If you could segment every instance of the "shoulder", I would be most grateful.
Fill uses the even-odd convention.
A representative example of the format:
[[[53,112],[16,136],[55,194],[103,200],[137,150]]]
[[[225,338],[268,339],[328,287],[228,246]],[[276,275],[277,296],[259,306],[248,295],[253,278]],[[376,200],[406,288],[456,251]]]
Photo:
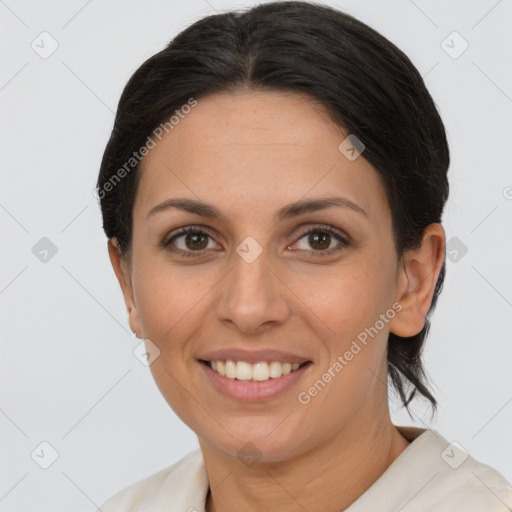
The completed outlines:
[[[191,452],[174,464],[124,488],[110,498],[99,508],[97,512],[135,512],[173,510],[169,508],[170,504],[176,508],[185,507],[183,510],[197,506],[205,496],[208,488],[208,483],[201,450],[197,449]]]
[[[474,458],[457,443],[448,441],[438,433],[432,430],[428,430],[417,441],[423,441],[423,446],[419,443],[415,454],[416,464],[411,466],[427,468],[426,472],[420,472],[426,485],[418,498],[423,494],[430,506],[435,510],[441,512],[454,512],[460,510],[467,512],[507,512],[512,511],[512,487],[502,474],[490,466]]]
[[[507,512],[512,511],[512,487],[502,474],[495,469],[475,459],[466,453],[465,459],[459,467],[449,467],[438,474],[439,481],[436,486],[439,495],[444,497],[445,503],[453,506],[453,510],[464,510],[468,512]]]
[[[382,512],[454,512],[512,512],[512,486],[497,470],[475,459],[456,442],[450,442],[434,430],[414,427],[395,426],[411,443],[392,463],[376,482],[348,508],[347,512],[365,512],[369,510],[378,510]]]

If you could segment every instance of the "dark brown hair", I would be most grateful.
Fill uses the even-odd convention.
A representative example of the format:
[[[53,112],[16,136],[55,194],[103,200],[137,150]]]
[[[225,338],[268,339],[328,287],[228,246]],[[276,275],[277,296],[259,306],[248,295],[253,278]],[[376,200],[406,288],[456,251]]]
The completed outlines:
[[[135,72],[126,85],[120,99],[111,136],[104,153],[97,184],[106,236],[117,239],[123,257],[131,250],[132,213],[138,182],[138,161],[130,160],[158,126],[166,122],[193,98],[197,100],[208,95],[247,89],[257,91],[288,91],[307,95],[322,104],[335,122],[364,143],[364,158],[375,167],[384,183],[393,219],[393,232],[397,254],[401,257],[405,251],[420,246],[425,228],[430,224],[440,222],[449,189],[447,178],[450,156],[443,123],[421,76],[407,56],[392,43],[370,27],[347,14],[328,6],[302,1],[278,1],[239,11],[212,15],[199,20],[181,32],[162,50],[144,62]],[[388,376],[406,408],[417,391],[428,399],[435,410],[437,403],[427,386],[420,356],[430,325],[430,318],[444,281],[445,267],[443,263],[424,327],[417,335],[405,339],[390,332],[388,342]]]

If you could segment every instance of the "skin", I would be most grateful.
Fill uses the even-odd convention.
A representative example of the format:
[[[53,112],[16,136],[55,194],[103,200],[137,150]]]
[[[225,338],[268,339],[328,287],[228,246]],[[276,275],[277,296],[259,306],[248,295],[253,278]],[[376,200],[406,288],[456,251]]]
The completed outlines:
[[[365,492],[409,444],[390,421],[386,388],[388,332],[410,337],[422,330],[445,254],[445,235],[441,224],[432,224],[426,229],[422,245],[399,260],[393,243],[391,213],[378,172],[361,156],[350,162],[337,148],[348,134],[332,122],[321,106],[295,93],[247,91],[206,97],[144,158],[133,214],[133,239],[130,257],[121,258],[115,239],[109,240],[109,255],[122,289],[132,330],[159,347],[161,353],[150,366],[157,385],[173,410],[198,435],[211,488],[205,508],[210,512],[277,510],[342,511]],[[299,353],[314,363],[297,384],[276,398],[258,403],[241,403],[221,395],[211,386],[195,356],[207,350],[231,347],[249,349],[274,347]],[[349,347],[358,334],[374,324],[396,302],[403,308],[307,405],[299,403],[296,394],[309,388]],[[279,207],[304,199],[328,197],[341,195],[359,205],[367,215],[342,207],[332,207],[279,222],[274,216]],[[222,221],[172,208],[149,217],[147,212],[168,198],[200,199],[217,207],[226,218]],[[351,241],[338,252],[322,258],[323,245],[311,244],[304,233],[320,224],[330,226]],[[160,245],[176,228],[201,225],[212,236],[204,240],[202,253],[184,236],[174,240],[174,246],[193,255],[186,259]],[[264,251],[250,264],[235,252],[238,245],[251,235]],[[257,464],[247,467],[236,455],[250,441],[261,454]],[[326,250],[340,246],[339,240],[331,236]]]

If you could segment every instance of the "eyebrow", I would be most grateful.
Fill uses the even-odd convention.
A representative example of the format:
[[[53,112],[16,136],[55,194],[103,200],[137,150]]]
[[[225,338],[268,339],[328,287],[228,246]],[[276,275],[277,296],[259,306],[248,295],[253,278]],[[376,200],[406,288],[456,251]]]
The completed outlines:
[[[327,197],[323,198],[300,200],[285,206],[277,211],[276,218],[280,221],[286,220],[300,215],[317,211],[336,206],[350,209],[366,217],[369,217],[365,210],[347,198],[343,197]],[[217,208],[212,205],[197,200],[186,198],[173,198],[165,201],[157,205],[149,211],[147,218],[151,217],[157,214],[173,208],[178,209],[209,218],[215,218],[225,222],[225,217]]]

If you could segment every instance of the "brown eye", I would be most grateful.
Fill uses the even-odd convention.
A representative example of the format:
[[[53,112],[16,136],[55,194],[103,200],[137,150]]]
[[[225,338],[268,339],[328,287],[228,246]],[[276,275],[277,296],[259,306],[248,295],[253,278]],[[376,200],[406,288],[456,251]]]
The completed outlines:
[[[210,248],[209,245],[210,241],[213,241],[212,237],[206,232],[200,229],[192,227],[186,227],[179,230],[171,236],[166,238],[161,245],[172,252],[179,253],[184,256],[194,256],[194,253],[200,253]]]
[[[310,256],[328,256],[338,252],[350,245],[349,240],[336,231],[329,227],[316,227],[303,233],[298,240],[293,246],[293,250],[308,252]]]
[[[331,239],[331,235],[327,233],[323,232],[316,232],[309,235],[308,242],[313,248],[321,249],[325,249],[329,247]]]
[[[195,234],[187,233],[184,238],[186,247],[192,249],[205,249],[208,244],[207,239],[207,235],[203,235],[202,233],[197,233]]]

